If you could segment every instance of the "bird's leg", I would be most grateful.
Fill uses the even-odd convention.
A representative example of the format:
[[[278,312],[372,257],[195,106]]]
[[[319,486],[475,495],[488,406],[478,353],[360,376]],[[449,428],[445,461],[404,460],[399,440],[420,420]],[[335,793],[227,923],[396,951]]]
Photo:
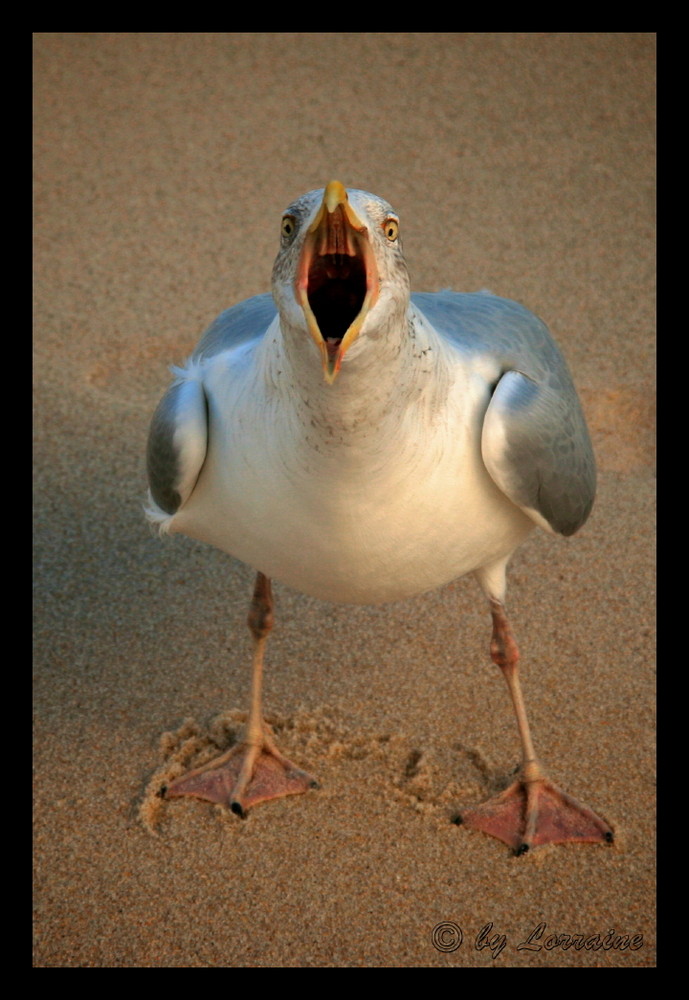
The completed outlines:
[[[475,809],[464,811],[461,818],[463,824],[482,831],[504,841],[520,854],[538,845],[571,841],[588,842],[613,842],[613,832],[605,821],[550,782],[535,754],[521,688],[518,666],[519,654],[502,602],[491,598],[493,625],[490,656],[502,671],[508,686],[518,725],[522,747],[522,762],[518,779],[503,792]]]
[[[310,775],[298,768],[278,750],[270,728],[263,719],[262,706],[263,659],[266,642],[273,625],[273,606],[270,580],[259,571],[256,580],[248,618],[248,624],[254,640],[251,705],[244,741],[220,757],[174,781],[166,790],[166,797],[191,796],[227,805],[238,815],[245,816],[248,808],[261,802],[293,794],[299,794],[318,786],[318,782]]]

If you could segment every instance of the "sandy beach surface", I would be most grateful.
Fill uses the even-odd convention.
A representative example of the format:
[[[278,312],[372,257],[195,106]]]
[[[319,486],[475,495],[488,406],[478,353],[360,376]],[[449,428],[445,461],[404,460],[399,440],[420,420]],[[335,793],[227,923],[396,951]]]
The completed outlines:
[[[627,967],[655,965],[654,355],[655,39],[652,34],[39,33],[35,34],[35,593],[34,966],[39,967]],[[503,787],[520,756],[506,685],[489,657],[490,614],[472,578],[403,603],[368,608],[326,604],[276,584],[276,623],[267,656],[266,709],[285,751],[320,778],[321,790],[259,806],[244,820],[196,800],[164,802],[153,794],[162,779],[207,747],[234,739],[248,708],[251,644],[245,622],[254,571],[220,552],[180,537],[160,541],[145,522],[145,444],[150,416],[169,379],[169,365],[183,362],[207,324],[225,307],[268,289],[282,210],[293,198],[332,179],[382,195],[399,211],[413,289],[491,290],[524,303],[547,322],[570,363],[590,425],[599,464],[599,491],[592,518],[568,541],[535,531],[512,560],[508,598],[537,748],[553,779],[603,814],[617,830],[615,846],[551,846],[515,859],[504,844],[451,823],[456,812]]]

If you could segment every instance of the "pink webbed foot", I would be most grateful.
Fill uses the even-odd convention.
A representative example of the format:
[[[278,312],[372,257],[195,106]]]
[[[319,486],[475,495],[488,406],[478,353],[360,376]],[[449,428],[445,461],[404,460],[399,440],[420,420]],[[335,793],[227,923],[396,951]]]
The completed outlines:
[[[610,843],[614,840],[613,831],[607,822],[549,781],[536,758],[525,708],[518,671],[519,650],[512,634],[502,601],[492,596],[490,600],[493,620],[493,633],[491,641],[491,657],[502,671],[509,689],[521,738],[523,757],[519,778],[504,791],[476,808],[465,810],[457,821],[471,828],[480,830],[506,843],[519,855],[542,844],[567,842]]]
[[[171,783],[164,791],[164,798],[190,796],[227,806],[236,814],[245,817],[249,808],[265,801],[302,793],[319,786],[319,782],[309,774],[296,766],[279,752],[270,738],[266,737],[261,745],[241,744],[207,764],[182,776]]]
[[[541,775],[534,780],[525,781],[521,778],[514,782],[504,791],[476,808],[463,811],[461,818],[462,825],[479,830],[501,840],[513,848],[516,854],[523,854],[531,848],[550,843],[579,842],[596,843],[613,843],[614,833],[608,823],[587,807],[561,790]]]
[[[175,780],[160,793],[166,798],[190,796],[227,806],[235,813],[245,818],[248,809],[262,802],[290,795],[301,794],[320,785],[315,778],[295,765],[280,752],[275,744],[270,727],[263,721],[261,709],[261,693],[264,647],[273,622],[273,606],[270,580],[260,572],[256,576],[248,623],[255,643],[253,665],[252,700],[245,742],[232,748],[223,755]]]

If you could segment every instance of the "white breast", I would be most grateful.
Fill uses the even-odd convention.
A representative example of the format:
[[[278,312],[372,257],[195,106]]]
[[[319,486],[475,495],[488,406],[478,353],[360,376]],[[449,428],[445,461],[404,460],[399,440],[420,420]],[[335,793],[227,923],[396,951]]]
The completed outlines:
[[[173,519],[169,527],[215,546],[279,581],[318,598],[350,603],[373,603],[401,599],[439,586],[512,552],[534,524],[499,491],[485,469],[480,453],[481,411],[487,404],[487,385],[477,376],[454,377],[449,392],[415,400],[372,421],[340,420],[330,423],[326,410],[317,411],[303,398],[296,407],[293,386],[287,392],[265,391],[265,375],[256,373],[256,366],[228,365],[218,358],[203,381],[210,405],[209,447],[206,462],[190,500]],[[415,421],[415,433],[406,433],[400,422]]]

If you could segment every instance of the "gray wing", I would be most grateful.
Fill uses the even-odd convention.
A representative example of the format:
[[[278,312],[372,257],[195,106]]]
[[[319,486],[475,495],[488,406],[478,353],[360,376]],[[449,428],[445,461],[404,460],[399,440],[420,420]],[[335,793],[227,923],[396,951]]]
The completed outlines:
[[[147,466],[149,486],[152,500],[165,515],[174,515],[191,494],[205,461],[208,439],[208,405],[199,368],[192,363],[170,387],[160,402],[152,418],[147,445]],[[277,312],[272,296],[266,294],[251,298],[224,312],[215,320],[203,335],[192,356],[192,362],[206,360],[224,351],[261,338],[265,333]]]
[[[277,309],[271,294],[261,294],[248,299],[221,313],[205,332],[194,351],[193,358],[211,357],[223,351],[253,340],[258,340],[264,335],[277,313]]]
[[[573,534],[587,519],[594,501],[596,480],[595,462],[588,430],[566,362],[542,321],[520,304],[485,293],[463,294],[446,291],[434,294],[424,293],[412,295],[412,301],[442,337],[488,376],[490,394],[483,422],[481,445],[485,466],[498,487],[538,523],[564,535]]]
[[[160,402],[152,418],[147,445],[147,467],[149,487],[152,500],[165,515],[173,515],[190,496],[204,463],[207,449],[208,407],[201,379],[184,379],[174,382]]]

